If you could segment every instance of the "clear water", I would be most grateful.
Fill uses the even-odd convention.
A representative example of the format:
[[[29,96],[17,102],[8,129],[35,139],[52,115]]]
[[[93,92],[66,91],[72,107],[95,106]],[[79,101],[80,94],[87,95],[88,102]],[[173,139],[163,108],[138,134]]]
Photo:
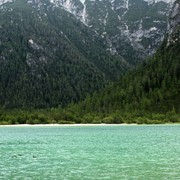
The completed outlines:
[[[64,179],[80,180],[97,179],[110,179],[114,180],[119,179],[150,179],[154,180],[167,179],[167,180],[180,179],[180,125],[149,125],[147,126],[100,126],[76,127],[72,126],[54,127],[0,127],[0,179],[10,180],[11,179],[33,179],[38,180],[45,179],[49,180]]]

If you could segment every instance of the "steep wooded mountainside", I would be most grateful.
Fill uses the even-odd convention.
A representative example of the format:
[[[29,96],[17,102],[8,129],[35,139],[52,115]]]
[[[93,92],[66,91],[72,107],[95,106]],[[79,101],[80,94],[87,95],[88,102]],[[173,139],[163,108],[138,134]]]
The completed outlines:
[[[33,3],[28,3],[24,0],[18,0],[12,3],[7,3],[0,7],[0,105],[5,108],[18,107],[34,107],[38,108],[63,106],[71,102],[75,102],[85,97],[86,95],[102,88],[109,83],[117,79],[121,74],[127,70],[128,65],[120,55],[114,56],[107,52],[103,47],[101,39],[82,23],[73,16],[64,10],[57,7],[47,1],[43,1],[45,4]]]
[[[156,53],[152,58],[145,62],[139,67],[135,70],[128,73],[118,82],[106,89],[100,93],[95,93],[92,97],[88,97],[82,102],[78,105],[73,106],[67,111],[72,111],[75,115],[76,113],[80,116],[84,116],[93,117],[93,115],[102,117],[112,115],[110,119],[105,119],[109,122],[114,123],[122,122],[122,119],[129,118],[125,113],[129,113],[131,114],[141,112],[138,116],[142,116],[142,117],[147,115],[149,119],[153,119],[152,115],[148,115],[148,113],[161,113],[165,114],[169,112],[170,113],[180,113],[180,38],[180,1],[177,0],[174,4],[169,20],[169,26],[167,35],[163,43]],[[165,121],[180,122],[180,117],[177,115],[170,119],[169,114],[163,117]],[[146,123],[146,118],[140,120]],[[162,119],[162,115],[161,117],[155,117],[158,119]],[[129,122],[133,122],[134,116]],[[89,121],[93,120],[93,118],[89,118]],[[138,123],[138,118],[137,121],[134,121]],[[123,117],[124,113],[126,115]]]
[[[163,34],[166,29],[166,18],[171,5],[170,1],[160,0],[156,1],[138,0],[135,2],[131,0],[112,1],[108,0],[101,1],[57,0],[1,0],[0,3],[0,90],[0,106],[4,108],[12,108],[17,107],[30,108],[39,108],[64,106],[72,102],[76,102],[83,99],[87,95],[101,89],[118,78],[130,67],[134,66],[141,57],[153,52],[156,47],[161,41]],[[172,36],[169,32],[168,44],[171,44]],[[142,68],[144,72],[148,71],[149,66]],[[164,51],[166,55],[172,50],[167,49]],[[169,27],[172,33],[172,28],[174,24],[170,23]],[[153,88],[148,86],[148,92]],[[172,15],[175,22],[176,16]],[[163,55],[163,50],[159,53]],[[131,80],[126,83],[131,84]],[[156,66],[160,68],[161,64]],[[144,44],[141,42],[149,42]]]

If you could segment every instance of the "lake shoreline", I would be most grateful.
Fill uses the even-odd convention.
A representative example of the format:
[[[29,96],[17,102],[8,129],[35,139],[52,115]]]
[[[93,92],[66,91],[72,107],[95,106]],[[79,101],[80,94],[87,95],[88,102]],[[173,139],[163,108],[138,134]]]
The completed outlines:
[[[134,123],[130,124],[125,123],[121,124],[107,124],[101,123],[103,124],[16,124],[4,125],[0,125],[0,127],[5,127],[3,126],[10,127],[56,127],[61,126],[59,127],[64,126],[70,126],[74,127],[85,126],[120,126],[135,125],[139,125]]]
[[[0,125],[0,127],[68,127],[66,126],[74,127],[78,127],[85,126],[83,127],[90,126],[131,126],[146,125],[179,125],[180,123],[172,123],[156,124],[139,124],[135,123],[129,124],[125,123],[121,124],[107,124],[104,123],[100,124],[16,124],[4,125]]]

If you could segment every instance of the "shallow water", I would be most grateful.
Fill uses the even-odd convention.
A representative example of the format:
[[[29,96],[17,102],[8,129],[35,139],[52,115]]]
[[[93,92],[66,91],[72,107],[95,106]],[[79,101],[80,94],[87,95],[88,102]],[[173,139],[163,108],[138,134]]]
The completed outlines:
[[[39,127],[0,127],[0,179],[37,179],[35,180],[45,179],[49,180],[61,179],[84,180],[93,179],[110,179],[114,180],[119,179],[159,179],[180,179],[180,125],[162,125],[134,126],[129,125],[125,126],[77,126]]]

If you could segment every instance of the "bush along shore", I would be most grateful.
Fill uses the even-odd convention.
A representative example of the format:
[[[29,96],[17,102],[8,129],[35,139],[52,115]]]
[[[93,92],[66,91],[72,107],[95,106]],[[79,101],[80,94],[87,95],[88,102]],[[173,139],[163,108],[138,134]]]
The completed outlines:
[[[98,113],[96,114],[91,113],[81,114],[76,113],[67,111],[63,109],[29,110],[21,110],[17,109],[17,110],[13,109],[15,110],[0,110],[0,125],[4,125],[27,124],[82,124],[88,124],[86,123],[93,124],[99,124],[103,123],[108,124],[120,124],[125,123],[129,124],[133,123],[142,124],[153,124],[176,123],[180,123],[180,114],[175,111],[177,110],[173,109],[166,113],[155,113],[139,111],[133,112],[121,112],[119,111],[109,114]]]

